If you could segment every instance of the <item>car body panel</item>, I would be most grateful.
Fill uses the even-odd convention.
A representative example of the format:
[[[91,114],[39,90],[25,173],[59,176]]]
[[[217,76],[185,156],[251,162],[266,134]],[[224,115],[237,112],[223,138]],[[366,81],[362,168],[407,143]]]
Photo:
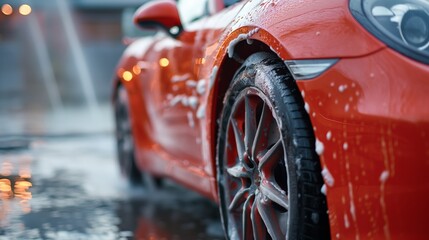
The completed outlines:
[[[322,76],[312,80],[297,82],[309,107],[309,111],[317,139],[323,144],[322,164],[330,173],[335,183],[331,186],[327,186],[327,195],[332,237],[338,236],[342,239],[350,239],[358,236],[362,239],[424,239],[427,229],[426,221],[429,186],[426,174],[429,170],[429,113],[427,92],[429,91],[429,66],[412,61],[388,48],[376,53],[358,58],[342,59]]]
[[[266,46],[283,60],[339,58],[339,62],[318,78],[296,82],[309,108],[309,114],[317,138],[324,148],[320,153],[322,164],[331,176],[334,182],[326,186],[332,239],[424,239],[425,217],[429,213],[425,205],[429,200],[429,181],[424,178],[429,169],[429,113],[427,92],[429,92],[429,66],[414,61],[388,48],[362,28],[348,11],[348,1],[336,0],[330,1],[251,0],[240,2],[209,17],[204,18],[185,26],[185,31],[175,39],[165,34],[159,34],[152,38],[138,40],[130,45],[119,64],[117,81],[124,85],[129,93],[132,112],[133,131],[137,146],[138,166],[156,175],[170,177],[217,202],[215,163],[215,149],[218,109],[222,102],[222,91],[232,80],[221,75],[227,70],[234,71],[230,58],[241,47],[239,41],[252,47],[252,41],[256,41]],[[123,80],[123,71],[133,72],[133,79],[129,81]],[[168,59],[168,66],[162,66],[161,59]]]

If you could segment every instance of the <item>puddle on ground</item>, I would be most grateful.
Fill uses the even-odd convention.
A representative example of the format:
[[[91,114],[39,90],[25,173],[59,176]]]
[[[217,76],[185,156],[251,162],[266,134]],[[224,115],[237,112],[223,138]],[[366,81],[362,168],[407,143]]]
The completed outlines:
[[[32,139],[29,148],[16,148],[0,151],[0,239],[68,239],[72,240],[83,239],[145,239],[150,240],[173,239],[224,239],[217,208],[214,204],[193,192],[167,181],[162,189],[149,192],[140,187],[129,187],[120,176],[116,164],[113,139],[109,134],[104,135],[45,138]]]

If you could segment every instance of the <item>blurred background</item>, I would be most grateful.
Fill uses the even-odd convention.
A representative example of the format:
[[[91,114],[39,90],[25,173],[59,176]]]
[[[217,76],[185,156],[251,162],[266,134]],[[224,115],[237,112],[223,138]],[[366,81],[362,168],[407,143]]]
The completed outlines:
[[[132,23],[133,12],[146,0],[0,0],[0,222],[0,239],[222,239],[223,235],[216,206],[212,203],[189,191],[166,181],[164,189],[153,189],[149,191],[139,187],[127,185],[121,177],[116,164],[112,111],[110,101],[112,83],[115,67],[129,39],[147,34],[136,29]]]
[[[1,122],[14,119],[13,126],[0,125],[0,134],[37,134],[92,131],[105,131],[111,129],[111,113],[109,116],[109,100],[114,69],[124,48],[123,37],[133,30],[132,15],[135,9],[142,4],[145,0],[32,0],[1,0],[0,29],[0,106]],[[77,112],[79,117],[70,122]],[[65,121],[56,121],[62,117]]]

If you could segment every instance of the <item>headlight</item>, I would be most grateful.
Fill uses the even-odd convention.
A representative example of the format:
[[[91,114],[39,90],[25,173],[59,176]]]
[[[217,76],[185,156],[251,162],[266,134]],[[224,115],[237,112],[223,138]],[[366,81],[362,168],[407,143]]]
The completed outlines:
[[[429,64],[429,0],[350,0],[350,9],[355,18],[370,32],[390,47],[398,51],[407,56],[424,63]]]

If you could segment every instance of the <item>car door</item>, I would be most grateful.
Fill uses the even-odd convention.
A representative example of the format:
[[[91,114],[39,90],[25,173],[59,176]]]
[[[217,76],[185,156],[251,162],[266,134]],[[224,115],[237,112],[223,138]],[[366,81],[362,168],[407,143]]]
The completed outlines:
[[[158,54],[160,68],[158,82],[153,84],[160,85],[155,88],[158,92],[149,94],[158,97],[157,101],[156,113],[157,119],[154,119],[154,125],[157,126],[155,135],[156,141],[165,152],[170,159],[180,160],[185,164],[189,164],[196,167],[201,166],[201,148],[200,125],[196,114],[199,106],[198,81],[198,56],[202,50],[194,45],[201,44],[201,31],[199,31],[204,24],[205,6],[209,0],[203,0],[193,4],[193,11],[189,11],[182,9],[181,13],[185,22],[185,30],[176,39],[170,36],[162,38],[154,45],[154,49]],[[178,4],[182,6],[190,3],[183,2]]]
[[[177,38],[169,37],[163,38],[154,45],[154,49],[159,53],[160,74],[158,90],[158,97],[157,118],[153,124],[157,126],[156,141],[171,159],[181,160],[185,164],[196,167],[204,167],[202,148],[204,141],[204,115],[206,103],[205,95],[207,88],[209,72],[203,70],[207,68],[207,62],[214,62],[205,58],[206,48],[216,42],[226,25],[233,20],[233,15],[229,14],[229,19],[223,19],[223,23],[215,28],[206,24],[208,20],[215,21],[216,17],[215,13],[223,9],[224,4],[223,0],[203,0],[199,1],[189,0],[180,0],[178,5],[184,30]]]

